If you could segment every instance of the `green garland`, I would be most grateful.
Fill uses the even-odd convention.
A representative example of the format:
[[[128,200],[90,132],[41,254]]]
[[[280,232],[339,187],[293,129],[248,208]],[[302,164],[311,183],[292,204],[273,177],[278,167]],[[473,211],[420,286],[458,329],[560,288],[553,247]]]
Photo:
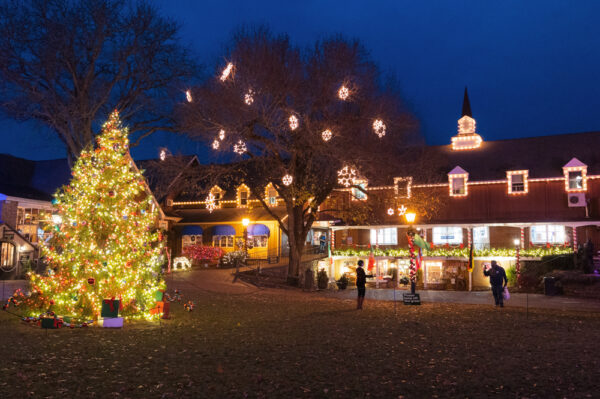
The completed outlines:
[[[573,253],[572,248],[563,246],[554,246],[549,248],[545,247],[539,247],[520,250],[520,256],[525,258],[532,257],[541,257],[549,255],[556,255],[569,254]],[[469,258],[469,248],[435,248],[431,250],[423,250],[423,256],[438,257],[456,257]],[[492,249],[474,250],[474,257],[515,257],[515,248],[490,248]],[[399,248],[379,249],[373,249],[374,256],[401,257],[409,257],[409,249]],[[351,256],[368,257],[371,251],[367,249],[359,249],[349,248],[347,249],[337,249],[333,251],[333,256]]]

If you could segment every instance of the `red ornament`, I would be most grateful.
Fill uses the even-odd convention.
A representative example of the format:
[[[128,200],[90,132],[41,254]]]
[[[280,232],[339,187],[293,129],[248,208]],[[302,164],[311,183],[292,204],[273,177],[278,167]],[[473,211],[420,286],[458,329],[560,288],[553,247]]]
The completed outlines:
[[[93,278],[88,278],[88,284],[93,285],[95,283],[95,279]]]
[[[115,192],[111,190],[111,192],[110,190],[108,194],[110,197],[114,197],[115,196]]]
[[[50,305],[54,305],[55,304],[54,300],[50,300]]]

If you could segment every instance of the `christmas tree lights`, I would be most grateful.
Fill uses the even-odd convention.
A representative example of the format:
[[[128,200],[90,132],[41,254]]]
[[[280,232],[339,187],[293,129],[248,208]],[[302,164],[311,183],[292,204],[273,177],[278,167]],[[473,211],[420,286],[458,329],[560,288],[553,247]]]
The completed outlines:
[[[128,130],[120,125],[119,114],[115,111],[104,125],[95,150],[89,149],[82,152],[72,171],[72,181],[55,193],[55,206],[60,218],[53,218],[55,224],[46,228],[54,234],[48,244],[42,243],[42,250],[48,262],[48,276],[30,274],[31,294],[29,301],[30,308],[37,311],[50,309],[57,314],[83,319],[96,319],[100,316],[103,299],[118,298],[122,306],[121,313],[125,318],[157,318],[158,314],[151,315],[150,311],[155,305],[155,292],[166,287],[160,276],[160,257],[163,246],[162,233],[155,228],[158,211],[146,189],[144,178],[131,159],[128,149]]]

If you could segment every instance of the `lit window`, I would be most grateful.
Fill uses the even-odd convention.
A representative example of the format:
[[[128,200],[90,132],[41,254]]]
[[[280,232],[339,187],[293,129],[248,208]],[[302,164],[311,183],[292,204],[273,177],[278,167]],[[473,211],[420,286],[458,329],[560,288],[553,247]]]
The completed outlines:
[[[395,193],[398,198],[411,198],[411,193],[412,177],[398,177],[394,178],[395,188]]]
[[[517,171],[507,171],[508,190],[508,194],[524,194],[528,192],[528,170],[519,170]]]
[[[467,183],[469,175],[466,171],[459,166],[457,166],[448,174],[449,184],[449,196],[466,196],[468,193]]]
[[[15,247],[12,243],[6,242],[0,242],[0,266],[12,266],[14,261]]]
[[[530,241],[534,244],[544,244],[548,243],[553,244],[561,244],[565,243],[565,230],[564,226],[560,225],[539,225],[537,226],[532,226],[530,229]]]
[[[461,227],[433,227],[433,243],[436,245],[441,245],[445,244],[454,245],[460,245],[463,241],[463,232]]]
[[[192,245],[199,244],[197,245],[202,245],[202,235],[183,235],[182,238],[182,249],[184,249],[189,246]]]
[[[370,241],[372,245],[397,245],[398,242],[397,237],[397,228],[384,228],[380,229],[370,229]]]
[[[455,195],[465,195],[466,193],[466,185],[465,178],[463,177],[455,177],[451,179],[452,183],[452,194]]]
[[[218,247],[232,248],[233,247],[234,237],[230,235],[225,236],[225,235],[221,236],[213,236],[213,246]]]
[[[587,166],[576,158],[572,158],[570,162],[563,166],[563,170],[565,181],[565,190],[568,192],[585,192],[587,189]]]
[[[568,173],[568,183],[569,189],[582,189],[583,187],[583,178],[582,171],[573,171]]]
[[[480,250],[485,249],[489,249],[490,247],[489,228],[486,226],[482,226],[480,227],[474,227],[472,231],[472,236],[474,249]]]
[[[266,248],[268,245],[268,236],[266,235],[257,235],[253,236],[248,236],[248,247],[251,248]]]
[[[278,197],[277,191],[273,188],[269,188],[268,193],[268,201],[269,205],[277,205],[277,195]]]
[[[366,188],[366,183],[364,182],[360,182],[355,185],[359,187],[354,187],[352,193],[353,194],[352,199],[355,200],[365,200],[367,199]]]

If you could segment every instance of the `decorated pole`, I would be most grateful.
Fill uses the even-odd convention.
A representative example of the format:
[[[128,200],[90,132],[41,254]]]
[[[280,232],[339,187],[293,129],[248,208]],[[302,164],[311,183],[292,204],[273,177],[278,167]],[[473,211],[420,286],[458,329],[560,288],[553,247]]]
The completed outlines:
[[[409,247],[409,257],[410,261],[409,268],[409,274],[411,285],[411,294],[415,294],[416,288],[417,273],[416,266],[416,258],[415,254],[414,241],[415,231],[412,224],[414,223],[416,215],[415,213],[410,212],[405,214],[405,218],[409,226],[407,233],[407,239]]]
[[[520,244],[521,240],[519,239],[515,239],[514,242],[516,247],[515,251],[516,251],[515,255],[516,259],[516,263],[515,267],[517,278],[517,284],[519,288],[521,286],[521,282],[520,261]]]

